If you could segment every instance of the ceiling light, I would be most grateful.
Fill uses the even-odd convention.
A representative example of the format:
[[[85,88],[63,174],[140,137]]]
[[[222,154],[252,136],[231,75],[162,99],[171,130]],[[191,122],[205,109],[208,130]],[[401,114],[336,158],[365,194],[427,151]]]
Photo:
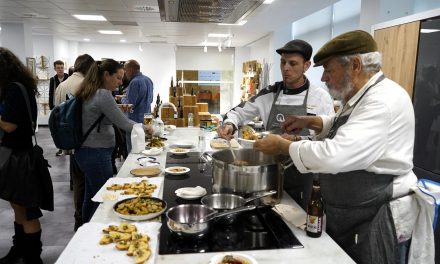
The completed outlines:
[[[204,50],[203,48],[205,54],[206,52],[207,54],[207,46],[204,46]]]
[[[0,32],[2,28],[0,26]]]
[[[432,33],[440,31],[439,29],[421,29],[420,32],[423,33]]]
[[[227,38],[231,35],[228,34],[220,33],[210,33],[209,32],[208,37],[211,37],[216,38],[214,37],[221,38]]]
[[[247,23],[247,20],[242,20],[237,23],[232,24],[226,23],[219,23],[216,25],[225,26],[241,26]]]
[[[99,33],[102,34],[118,35],[120,35],[124,34],[120,31],[116,30],[98,30]]]
[[[71,16],[73,16],[78,19],[80,20],[91,21],[107,21],[107,20],[104,16],[100,15],[83,15],[75,14]]]
[[[266,0],[262,3],[265,4],[270,4],[275,1],[273,0]]]
[[[89,41],[91,40],[88,38],[84,38],[83,40],[88,42]]]
[[[125,43],[127,41],[124,39],[120,39],[120,41],[121,43]]]

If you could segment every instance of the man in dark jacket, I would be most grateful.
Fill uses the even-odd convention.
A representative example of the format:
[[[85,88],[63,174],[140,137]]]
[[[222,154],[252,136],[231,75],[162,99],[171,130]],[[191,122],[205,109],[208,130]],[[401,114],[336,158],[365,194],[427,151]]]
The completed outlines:
[[[55,91],[59,84],[68,78],[70,76],[66,73],[64,73],[64,62],[60,60],[56,60],[54,63],[54,71],[55,69],[56,73],[54,76],[50,78],[49,93],[49,107],[51,111],[54,107],[54,99]],[[58,156],[62,155],[62,150],[57,150],[59,151],[55,154]]]

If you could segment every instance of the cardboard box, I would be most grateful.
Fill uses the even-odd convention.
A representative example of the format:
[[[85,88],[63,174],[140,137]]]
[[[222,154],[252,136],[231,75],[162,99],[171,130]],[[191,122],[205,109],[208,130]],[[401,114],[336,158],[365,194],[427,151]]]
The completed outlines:
[[[208,112],[208,103],[196,103],[197,108],[198,106],[198,111],[201,112]]]
[[[174,117],[174,109],[170,106],[164,106],[163,108],[162,106],[161,113],[161,119],[172,118]]]
[[[183,94],[183,87],[182,86],[178,86],[177,88],[176,86],[176,96],[182,96]]]
[[[185,125],[185,120],[182,118],[178,118],[177,121],[177,125],[175,126],[180,127],[184,127]]]
[[[183,95],[183,106],[196,106],[196,96],[194,95]]]

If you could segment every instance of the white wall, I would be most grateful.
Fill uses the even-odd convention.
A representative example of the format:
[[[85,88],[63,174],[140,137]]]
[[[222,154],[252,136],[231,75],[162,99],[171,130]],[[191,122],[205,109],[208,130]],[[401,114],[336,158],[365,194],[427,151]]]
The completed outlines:
[[[154,84],[154,98],[156,98],[157,93],[159,93],[163,102],[168,101],[170,77],[174,76],[176,68],[176,57],[174,45],[160,44],[150,44],[146,43],[142,44],[143,52],[139,51],[139,44],[114,44],[94,43],[82,42],[78,44],[78,54],[82,54],[86,53],[92,56],[95,60],[99,60],[103,58],[111,58],[120,61],[125,61],[130,59],[134,59],[138,61],[143,74],[151,78]]]
[[[232,107],[233,107],[239,104],[240,103],[241,87],[240,89],[243,76],[242,67],[243,62],[248,61],[250,57],[250,48],[248,47],[244,47],[240,48],[235,48],[235,54],[234,58],[235,60],[234,65],[235,63],[234,72],[234,87],[231,94],[231,106],[229,109],[225,107],[226,110],[224,111],[221,110],[220,113],[224,114],[225,113]]]

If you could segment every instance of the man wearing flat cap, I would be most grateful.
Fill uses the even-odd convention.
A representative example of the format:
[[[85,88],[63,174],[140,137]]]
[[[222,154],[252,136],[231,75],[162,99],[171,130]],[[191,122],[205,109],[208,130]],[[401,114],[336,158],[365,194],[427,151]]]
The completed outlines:
[[[413,229],[417,208],[410,187],[416,184],[417,179],[412,170],[413,146],[415,129],[414,112],[410,97],[406,91],[396,83],[385,77],[381,70],[381,55],[373,38],[366,32],[358,30],[339,35],[324,45],[314,57],[315,66],[323,66],[324,70],[321,80],[326,83],[331,95],[342,102],[342,107],[335,116],[290,116],[282,126],[288,131],[306,128],[314,130],[316,134],[313,140],[290,141],[275,135],[270,135],[254,144],[256,149],[269,154],[289,154],[300,173],[318,173],[320,178],[322,198],[325,204],[327,219],[327,233],[358,263],[405,263],[406,253]],[[433,263],[424,261],[415,263]]]
[[[289,115],[334,115],[333,101],[327,91],[319,87],[312,85],[304,74],[311,65],[310,59],[313,51],[310,44],[302,40],[297,39],[288,42],[281,48],[275,51],[281,55],[280,64],[283,81],[274,84],[264,88],[255,96],[251,97],[249,101],[241,103],[226,114],[224,120],[224,125],[218,129],[219,136],[227,139],[231,139],[237,128],[256,117],[260,116],[266,130],[278,134],[283,134],[284,130],[281,125]],[[285,175],[296,174],[298,178],[293,176],[285,177],[284,188],[301,206],[305,206],[308,195],[304,193],[304,188],[309,194],[311,189],[311,180],[304,186],[303,179],[304,177],[293,167],[291,170],[285,172]],[[305,137],[311,133],[307,128],[299,133]],[[286,133],[285,137],[290,137]]]

